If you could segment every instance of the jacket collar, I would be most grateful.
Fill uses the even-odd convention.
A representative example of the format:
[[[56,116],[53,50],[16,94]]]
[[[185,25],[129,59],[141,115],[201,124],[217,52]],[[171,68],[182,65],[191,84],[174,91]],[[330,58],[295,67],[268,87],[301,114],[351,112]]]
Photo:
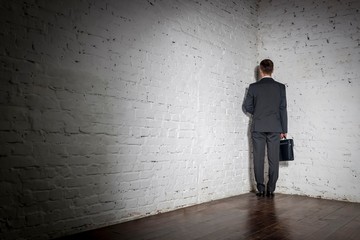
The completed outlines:
[[[271,77],[265,77],[261,78],[258,82],[263,81],[273,81],[275,80]]]

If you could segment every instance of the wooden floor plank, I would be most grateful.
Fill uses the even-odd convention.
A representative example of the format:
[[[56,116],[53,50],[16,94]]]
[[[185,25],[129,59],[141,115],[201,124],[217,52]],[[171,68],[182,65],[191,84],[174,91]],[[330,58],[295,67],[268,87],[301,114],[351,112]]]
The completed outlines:
[[[359,232],[360,226],[360,221],[357,219],[355,219],[347,223],[336,231],[329,235],[329,239],[339,239],[341,238],[349,240],[359,240],[360,238]]]
[[[346,225],[351,226],[359,215],[360,213],[360,204],[347,203],[343,205],[343,206],[330,213],[321,219],[321,221],[328,223],[324,226],[323,226],[316,231],[308,235],[308,239],[316,239],[323,238],[336,239],[335,236],[343,236],[347,235],[346,229]],[[360,230],[358,230],[357,233],[358,235],[360,232]],[[360,234],[359,236],[358,240],[360,238]],[[347,239],[346,237],[342,239]]]
[[[243,239],[249,240],[260,239],[292,240],[347,239],[360,239],[360,203],[353,203],[318,199],[301,196],[278,194],[273,198],[257,197],[252,193],[215,201],[152,216],[103,228],[61,238],[59,240],[87,239],[116,240],[150,239],[163,240],[192,239],[203,240],[234,239],[238,240]]]

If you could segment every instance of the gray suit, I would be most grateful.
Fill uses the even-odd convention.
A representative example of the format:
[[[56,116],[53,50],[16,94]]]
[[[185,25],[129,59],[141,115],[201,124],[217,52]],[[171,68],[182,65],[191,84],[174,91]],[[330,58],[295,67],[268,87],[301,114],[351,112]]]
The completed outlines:
[[[280,133],[287,133],[287,109],[285,85],[278,82],[271,78],[262,78],[261,80],[250,85],[245,99],[243,105],[245,111],[253,115],[252,124],[252,132],[254,163],[255,179],[257,183],[257,187],[260,192],[265,191],[264,178],[264,168],[265,144],[267,144],[267,150],[269,166],[269,181],[267,185],[267,191],[272,192],[275,190],[276,182],[278,178],[279,164],[279,153]]]

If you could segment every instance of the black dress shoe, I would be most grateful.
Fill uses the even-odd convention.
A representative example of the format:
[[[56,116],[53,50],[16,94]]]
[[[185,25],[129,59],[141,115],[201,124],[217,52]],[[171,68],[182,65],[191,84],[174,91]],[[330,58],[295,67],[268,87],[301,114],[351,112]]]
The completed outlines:
[[[260,191],[256,193],[256,196],[260,197],[264,197],[265,195],[265,191]]]
[[[274,197],[275,193],[274,195],[274,192],[267,191],[266,196],[269,197]]]

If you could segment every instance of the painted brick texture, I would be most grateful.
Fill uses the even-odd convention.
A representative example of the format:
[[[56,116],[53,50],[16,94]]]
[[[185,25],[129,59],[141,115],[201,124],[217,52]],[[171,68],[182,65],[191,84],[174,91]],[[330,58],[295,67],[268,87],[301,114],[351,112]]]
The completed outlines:
[[[154,0],[142,1],[49,1],[1,1],[0,62],[1,66],[0,97],[0,142],[0,239],[47,239],[84,230],[95,228],[203,202],[244,193],[250,190],[247,126],[248,120],[241,109],[244,90],[253,79],[257,50],[257,5],[255,1],[158,1]]]
[[[278,191],[288,193],[313,196],[325,198],[360,202],[360,164],[359,160],[360,150],[360,104],[360,1],[303,1],[281,0],[273,1],[261,0],[259,6],[259,42],[258,46],[259,58],[269,57],[276,60],[275,78],[287,85],[290,136],[295,139],[295,161],[281,164]]]
[[[253,187],[248,139],[248,118],[241,110],[245,89],[254,79],[254,69],[257,62],[266,57],[272,58],[276,66],[274,78],[287,85],[289,120],[289,136],[295,139],[295,161],[281,164],[277,192],[360,202],[360,164],[357,160],[360,150],[360,114],[358,105],[360,101],[360,46],[359,1],[309,1],[277,0],[246,1],[213,0],[193,1],[189,0],[81,1],[0,1],[2,31],[0,35],[0,145],[0,239],[46,239],[90,229],[247,192]]]

